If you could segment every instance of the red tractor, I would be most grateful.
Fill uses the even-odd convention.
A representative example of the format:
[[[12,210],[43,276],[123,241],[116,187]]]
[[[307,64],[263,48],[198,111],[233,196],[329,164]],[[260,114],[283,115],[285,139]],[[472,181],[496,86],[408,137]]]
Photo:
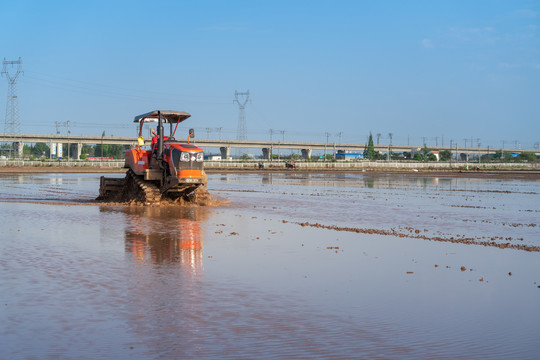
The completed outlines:
[[[134,117],[134,122],[139,123],[138,146],[125,152],[125,167],[128,168],[125,178],[111,178],[101,177],[99,200],[122,201],[129,201],[134,200],[146,203],[158,203],[163,197],[174,199],[188,195],[201,186],[206,185],[207,178],[203,168],[203,150],[189,142],[194,136],[194,132],[191,128],[186,142],[177,141],[174,137],[179,124],[190,117],[190,113],[175,111],[164,111],[157,110]],[[143,124],[157,121],[157,133],[155,133],[150,146],[144,144],[144,140],[142,136]],[[164,124],[169,124],[169,136],[164,136]]]

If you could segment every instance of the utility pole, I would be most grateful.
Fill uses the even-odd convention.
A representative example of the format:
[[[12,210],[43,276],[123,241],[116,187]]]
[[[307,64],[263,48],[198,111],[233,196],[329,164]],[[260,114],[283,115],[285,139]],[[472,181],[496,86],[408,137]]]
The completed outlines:
[[[330,136],[330,133],[328,132],[325,133],[326,139],[324,154],[324,161],[326,161],[327,149],[328,144],[328,140]]]
[[[218,130],[219,136],[219,140],[222,140],[222,130],[223,128],[221,127],[216,128],[217,132]]]
[[[449,158],[450,162],[450,167],[452,167],[452,145],[453,141],[451,138],[450,143],[450,160]]]
[[[69,120],[64,124],[66,124],[68,140],[67,153],[67,158],[69,162],[70,156],[70,144],[69,140],[70,130],[70,122]]]
[[[344,133],[340,132],[336,134],[338,136],[339,140],[339,144],[343,143],[342,142],[342,134]]]
[[[480,147],[481,143],[480,142],[480,138],[477,138],[477,143],[478,153],[477,151],[478,159],[478,163],[480,163],[481,154],[480,153]]]
[[[379,140],[381,136],[381,133],[377,133],[376,135],[377,139],[377,145],[379,145]]]
[[[389,134],[389,140],[390,138],[389,143],[388,154],[387,159],[390,160],[391,160],[392,139],[393,133],[389,133],[388,136]]]
[[[210,131],[212,130],[210,128],[206,128],[207,134],[207,139],[209,139]]]
[[[101,138],[101,161],[103,161],[103,139],[105,135],[105,131],[103,131]]]

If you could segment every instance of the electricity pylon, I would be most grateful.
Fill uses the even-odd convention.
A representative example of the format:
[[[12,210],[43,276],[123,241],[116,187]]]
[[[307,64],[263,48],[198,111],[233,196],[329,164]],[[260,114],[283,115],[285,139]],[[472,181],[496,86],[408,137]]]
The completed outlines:
[[[11,134],[16,134],[20,133],[20,123],[18,111],[18,101],[16,93],[16,81],[18,77],[22,73],[22,59],[20,58],[16,61],[7,61],[4,57],[2,75],[5,74],[8,81],[8,91],[6,109],[5,125],[4,132]],[[17,65],[17,70],[15,74],[11,75],[8,70],[8,65],[12,66]]]
[[[237,140],[247,140],[246,118],[245,117],[245,107],[249,99],[250,94],[248,89],[246,92],[241,92],[235,91],[235,100],[233,100],[233,104],[235,101],[239,107],[239,113],[237,133]],[[237,149],[237,155],[240,157],[241,153],[240,149]]]

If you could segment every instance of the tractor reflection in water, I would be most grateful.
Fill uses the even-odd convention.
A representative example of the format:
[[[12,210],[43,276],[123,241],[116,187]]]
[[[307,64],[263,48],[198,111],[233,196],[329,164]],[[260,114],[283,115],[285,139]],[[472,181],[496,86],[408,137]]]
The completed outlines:
[[[132,254],[135,260],[145,263],[149,262],[155,264],[179,262],[185,270],[195,274],[202,274],[203,266],[203,254],[201,232],[201,220],[206,219],[206,212],[199,209],[179,209],[149,208],[137,209],[125,208],[131,219],[131,225],[125,229],[125,246],[126,252]]]

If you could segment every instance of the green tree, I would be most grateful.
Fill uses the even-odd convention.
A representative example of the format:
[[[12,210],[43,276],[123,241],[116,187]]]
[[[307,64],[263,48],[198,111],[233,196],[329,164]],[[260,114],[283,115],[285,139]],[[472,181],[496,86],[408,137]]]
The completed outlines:
[[[428,161],[430,160],[428,155],[431,154],[431,149],[427,148],[427,145],[424,145],[424,147],[422,151],[423,155],[423,161]]]
[[[512,162],[514,161],[514,157],[513,157],[512,153],[508,152],[503,152],[502,156],[503,155],[501,160],[505,162]]]
[[[48,157],[50,156],[50,150],[49,146],[45,143],[37,143],[33,146],[32,153],[32,154],[39,157],[43,156]]]
[[[116,144],[114,145],[110,145],[109,153],[109,157],[112,157],[116,159],[120,159],[124,157],[124,147],[121,145]]]
[[[404,157],[402,153],[392,152],[391,151],[390,158],[393,160],[400,160],[404,158]]]
[[[377,154],[374,149],[373,137],[372,136],[371,131],[370,133],[367,146],[365,147],[364,152],[363,154],[365,159],[372,160],[376,159],[377,158]]]
[[[96,144],[95,149],[95,156],[100,157],[106,157],[108,156],[109,146],[108,144]]]
[[[442,161],[449,161],[451,159],[452,155],[451,151],[449,150],[444,150],[439,153],[440,159]]]
[[[23,145],[23,156],[25,156],[26,157],[31,155],[32,153],[32,147],[27,145]]]
[[[517,161],[534,162],[538,161],[535,153],[531,152],[521,152],[516,158]]]
[[[93,156],[95,153],[95,148],[92,146],[88,144],[82,144],[81,154],[87,154],[91,156]]]

